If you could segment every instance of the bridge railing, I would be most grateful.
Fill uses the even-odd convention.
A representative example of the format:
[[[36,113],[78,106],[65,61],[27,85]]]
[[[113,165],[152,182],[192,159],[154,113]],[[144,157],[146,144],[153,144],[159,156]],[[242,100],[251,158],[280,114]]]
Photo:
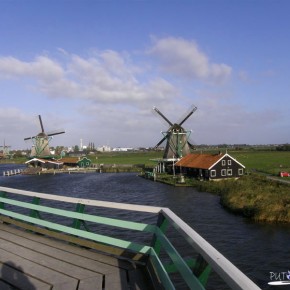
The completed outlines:
[[[156,281],[166,289],[175,289],[175,285],[171,275],[178,272],[189,289],[205,289],[211,270],[217,273],[231,289],[261,289],[180,218],[167,208],[119,203],[61,196],[27,191],[3,187],[0,187],[0,220],[37,232],[116,255],[125,256],[135,260],[146,261],[149,270],[157,277]],[[90,214],[85,212],[87,206],[94,207],[152,214],[156,215],[156,225]],[[151,242],[147,244],[140,243],[114,237],[114,236],[91,231],[86,223],[90,223],[124,229],[148,234],[152,236]],[[169,226],[175,229],[178,233],[197,253],[197,257],[190,259],[184,259],[171,242],[166,232]],[[72,219],[70,226],[59,223],[64,219]],[[74,205],[74,210],[70,210],[67,206],[59,206],[66,203]],[[163,259],[162,253],[166,253],[170,259]],[[45,205],[46,201],[54,201],[58,206],[54,206],[51,202]],[[58,218],[49,220],[47,214]],[[42,219],[45,214],[47,219]]]

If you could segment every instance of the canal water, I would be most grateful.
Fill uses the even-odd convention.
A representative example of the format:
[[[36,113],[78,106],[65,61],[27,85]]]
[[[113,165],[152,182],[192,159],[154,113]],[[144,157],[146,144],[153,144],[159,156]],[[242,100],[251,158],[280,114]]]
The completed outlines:
[[[0,186],[9,187],[45,193],[100,200],[157,206],[168,207],[179,216],[204,238],[263,289],[277,289],[288,290],[290,286],[269,286],[268,283],[280,274],[290,271],[290,225],[283,225],[254,223],[245,218],[230,213],[221,207],[218,196],[203,192],[199,192],[192,188],[180,187],[174,187],[140,178],[135,173],[100,173],[78,174],[64,174],[32,176],[22,175],[3,177],[3,170],[16,169],[21,168],[14,165],[0,165]],[[211,289],[224,289],[223,286],[211,283]]]

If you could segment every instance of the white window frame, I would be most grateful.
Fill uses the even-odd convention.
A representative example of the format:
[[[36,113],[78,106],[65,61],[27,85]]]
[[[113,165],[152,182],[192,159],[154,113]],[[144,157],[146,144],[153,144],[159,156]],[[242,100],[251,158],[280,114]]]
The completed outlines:
[[[228,176],[232,176],[233,174],[232,169],[227,169],[227,174]]]
[[[244,172],[243,168],[239,168],[238,171],[238,175],[243,175],[244,173]]]
[[[225,173],[227,173],[226,169],[222,169],[221,172],[221,176],[226,176],[227,174]]]
[[[222,160],[222,166],[225,166],[226,164],[226,160]]]
[[[216,177],[216,170],[211,170],[210,173],[210,177]]]
[[[232,160],[228,160],[228,165],[232,165]]]

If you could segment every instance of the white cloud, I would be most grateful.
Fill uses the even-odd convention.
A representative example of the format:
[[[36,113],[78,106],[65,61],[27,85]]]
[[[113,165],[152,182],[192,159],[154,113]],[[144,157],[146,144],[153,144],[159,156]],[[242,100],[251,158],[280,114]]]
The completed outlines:
[[[168,37],[168,38],[157,39],[150,51],[150,54],[156,56],[159,61],[163,71],[188,79],[193,79],[220,83],[225,81],[230,77],[232,69],[230,66],[222,63],[221,64],[211,63],[207,55],[200,50],[195,42],[186,40],[181,38]]]
[[[0,81],[3,80],[2,93],[5,97],[0,112],[0,129],[7,142],[23,144],[23,138],[38,132],[39,124],[31,121],[38,114],[42,115],[47,130],[65,128],[66,134],[55,137],[56,144],[71,145],[78,144],[80,137],[86,142],[94,142],[97,146],[108,142],[113,146],[153,146],[163,137],[160,131],[168,129],[168,125],[162,122],[151,113],[151,108],[155,106],[172,122],[178,121],[191,104],[195,104],[198,108],[197,112],[184,123],[185,129],[193,129],[192,138],[196,143],[243,143],[264,138],[267,144],[268,133],[278,122],[274,111],[265,113],[253,109],[253,114],[237,103],[231,86],[212,86],[223,82],[231,76],[231,66],[211,62],[206,54],[199,49],[195,42],[171,37],[156,40],[149,54],[141,56],[111,50],[95,51],[87,57],[70,53],[61,49],[57,59],[45,55],[36,57],[30,61],[23,61],[14,57],[0,57]],[[241,79],[248,80],[248,74],[244,71],[239,74]],[[162,66],[163,74],[158,68],[158,64]],[[155,63],[151,62],[154,55]],[[14,87],[9,92],[9,86]],[[24,89],[23,94],[18,93]],[[268,117],[272,116],[270,123]],[[210,82],[211,86],[205,86]]]
[[[107,50],[98,53],[91,57],[86,58],[76,55],[70,55],[66,54],[65,58],[62,62],[53,60],[45,56],[40,56],[29,62],[25,62],[15,58],[11,57],[0,58],[0,78],[28,78],[35,81],[35,86],[34,91],[37,89],[43,94],[49,97],[58,98],[65,98],[85,100],[85,99],[100,103],[128,103],[140,106],[140,102],[160,102],[169,101],[177,91],[172,84],[160,77],[154,78],[150,78],[145,82],[142,74],[139,81],[139,75],[142,70],[132,63],[128,56],[111,50]]]
[[[40,56],[35,58],[35,60],[31,62],[25,62],[20,60],[13,57],[6,57],[0,58],[0,78],[5,78],[26,77],[32,77],[41,79],[49,81],[49,80],[59,78],[63,76],[63,69],[59,64],[45,56]]]

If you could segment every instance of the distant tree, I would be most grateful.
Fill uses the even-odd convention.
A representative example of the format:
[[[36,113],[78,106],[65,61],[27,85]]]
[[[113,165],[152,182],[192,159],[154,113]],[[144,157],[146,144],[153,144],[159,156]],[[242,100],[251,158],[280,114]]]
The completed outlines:
[[[280,145],[276,147],[276,150],[279,151],[290,151],[290,144],[282,144],[284,145]]]
[[[14,155],[14,157],[23,157],[22,152],[21,150],[15,150],[17,151],[13,151]]]
[[[63,150],[64,150],[64,146],[56,146],[55,151],[56,155],[60,155]]]
[[[73,147],[73,151],[75,152],[79,152],[79,147],[80,146],[76,145],[74,146]]]

